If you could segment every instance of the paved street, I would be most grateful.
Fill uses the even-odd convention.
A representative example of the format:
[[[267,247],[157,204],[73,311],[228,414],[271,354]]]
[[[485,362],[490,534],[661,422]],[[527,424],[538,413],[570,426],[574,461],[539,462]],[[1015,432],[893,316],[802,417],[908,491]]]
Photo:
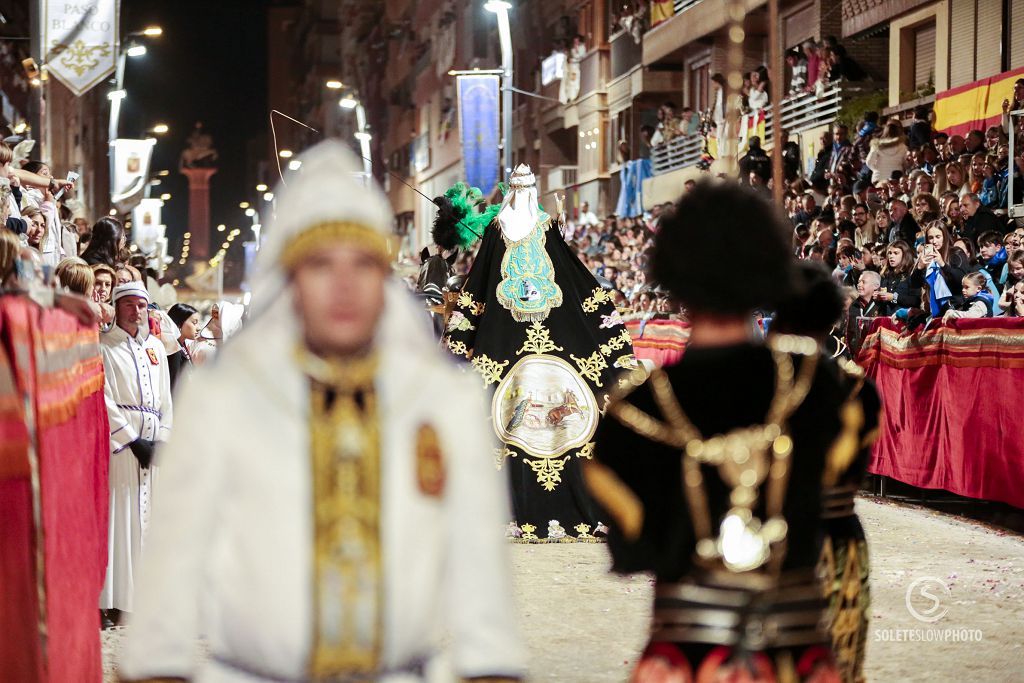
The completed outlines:
[[[867,530],[872,552],[873,602],[872,632],[869,636],[867,680],[880,682],[933,681],[1019,682],[1024,667],[1024,625],[1018,617],[1024,595],[1024,539],[922,508],[861,498],[857,507]],[[512,546],[517,593],[524,631],[531,654],[532,680],[589,683],[624,681],[643,643],[651,584],[646,577],[620,578],[607,575],[607,549],[602,545],[575,544],[551,546]],[[906,607],[907,590],[915,580],[927,577],[938,578],[950,588],[946,597],[940,588],[931,588],[948,612],[932,625],[915,620]],[[980,630],[981,642],[905,642],[913,636],[897,629],[919,629],[917,638],[934,638],[928,630]],[[105,638],[105,657],[111,682],[116,651],[124,632],[114,632]],[[923,611],[930,605],[925,597],[910,602]]]

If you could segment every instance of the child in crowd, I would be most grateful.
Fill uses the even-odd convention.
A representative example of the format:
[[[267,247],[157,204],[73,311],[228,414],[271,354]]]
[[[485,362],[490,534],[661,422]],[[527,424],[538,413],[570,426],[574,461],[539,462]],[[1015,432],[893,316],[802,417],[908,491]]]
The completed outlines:
[[[1020,316],[1024,315],[1024,310],[1019,307],[1019,302],[1024,302],[1024,281],[1019,281],[1010,286],[1009,282],[1004,289],[1000,298],[997,304],[1003,316]]]
[[[955,318],[979,318],[992,316],[994,299],[991,294],[986,291],[987,280],[979,271],[965,275],[962,282],[963,303],[955,308],[950,308],[943,316],[943,322]]]
[[[998,291],[1001,292],[1007,280],[1008,275],[1007,252],[1002,243],[1002,238],[996,231],[987,231],[978,236],[979,254],[979,261],[982,267],[990,276]]]

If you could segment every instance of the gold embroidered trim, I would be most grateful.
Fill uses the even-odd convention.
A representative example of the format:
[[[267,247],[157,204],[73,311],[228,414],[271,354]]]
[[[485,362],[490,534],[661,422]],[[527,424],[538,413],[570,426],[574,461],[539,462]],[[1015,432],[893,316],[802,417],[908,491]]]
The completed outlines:
[[[456,341],[449,337],[446,342],[449,349],[453,354],[469,358],[470,356],[469,350],[466,344],[462,341]]]
[[[346,221],[317,223],[295,236],[284,248],[280,257],[281,264],[287,270],[291,270],[304,258],[313,252],[322,249],[326,242],[340,242],[361,248],[372,254],[384,265],[390,264],[396,252],[392,237],[364,224]]]
[[[550,331],[540,322],[534,322],[526,329],[527,339],[516,353],[517,356],[526,353],[543,354],[554,350],[563,351],[563,347],[557,346],[550,338]]]
[[[482,354],[474,358],[470,361],[474,367],[481,376],[486,387],[493,383],[499,382],[505,368],[509,365],[509,361],[498,362],[489,358],[486,354]]]
[[[311,397],[311,440],[314,528],[314,643],[310,664],[311,678],[324,678],[344,673],[368,673],[377,669],[382,641],[383,579],[380,536],[380,440],[376,401],[371,384],[361,387],[361,405],[354,392],[314,382]]]
[[[457,302],[458,307],[468,310],[471,314],[479,316],[483,314],[485,310],[485,304],[474,300],[472,293],[464,291],[458,295]]]
[[[537,482],[547,491],[553,491],[562,480],[561,473],[570,456],[566,456],[563,458],[545,458],[534,460],[524,459],[524,462],[537,474]]]
[[[591,296],[586,298],[582,304],[582,308],[585,312],[590,313],[596,312],[601,304],[611,302],[611,297],[609,292],[600,287],[596,287],[593,291]]]
[[[505,462],[509,458],[517,457],[518,454],[514,451],[506,447],[499,447],[494,449],[495,463],[497,470],[502,470]]]
[[[580,374],[586,377],[590,380],[598,387],[603,387],[600,377],[603,370],[608,368],[608,364],[599,351],[595,351],[588,358],[580,358],[570,353],[570,358],[577,364]]]
[[[576,453],[576,458],[583,458],[588,460],[592,460],[594,451],[596,446],[596,442],[588,442],[582,449]]]
[[[834,486],[856,457],[861,446],[859,435],[865,421],[863,407],[860,401],[851,398],[842,406],[840,414],[842,425],[841,431],[831,446],[826,459],[826,465],[823,477],[823,485],[827,487]]]

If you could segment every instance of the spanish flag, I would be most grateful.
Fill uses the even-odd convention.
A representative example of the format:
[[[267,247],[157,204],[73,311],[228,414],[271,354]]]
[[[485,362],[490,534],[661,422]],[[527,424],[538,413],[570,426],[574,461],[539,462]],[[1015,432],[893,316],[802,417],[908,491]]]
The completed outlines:
[[[674,15],[674,4],[673,0],[654,0],[651,5],[651,26],[652,28],[669,19]]]
[[[935,128],[950,135],[964,135],[975,129],[984,131],[987,127],[1000,124],[1004,99],[1012,99],[1014,82],[1019,78],[1024,77],[1023,67],[951,89],[937,95],[934,107],[936,117]]]

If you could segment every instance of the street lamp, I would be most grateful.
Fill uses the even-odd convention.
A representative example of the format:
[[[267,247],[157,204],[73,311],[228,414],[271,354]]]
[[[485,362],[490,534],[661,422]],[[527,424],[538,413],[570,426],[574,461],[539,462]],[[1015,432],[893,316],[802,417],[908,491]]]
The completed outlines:
[[[161,135],[165,134],[169,132],[169,126],[166,124],[160,123],[152,126],[151,132],[155,134]]]
[[[292,150],[288,149],[283,149],[278,152],[281,159],[287,159],[291,158],[294,154]]]
[[[337,90],[341,89],[343,87],[343,83],[340,80],[332,79],[325,82],[328,89]]]
[[[339,106],[344,109],[350,110],[356,108],[358,105],[358,101],[350,96],[346,96],[341,98],[339,102]]]
[[[511,8],[511,3],[504,0],[488,0],[484,5],[484,9],[497,15],[499,34],[499,39],[502,55],[502,135],[504,178],[511,172],[512,95],[513,79],[513,57],[508,12]]]
[[[139,57],[143,56],[147,53],[147,49],[145,45],[137,44],[132,44],[125,50],[125,54],[130,57]]]
[[[259,192],[267,192],[269,188],[268,188],[267,184],[261,183],[256,186],[256,191]]]
[[[158,26],[151,26],[146,28],[141,32],[143,36],[152,37],[158,37],[162,35],[163,31],[162,27]]]

